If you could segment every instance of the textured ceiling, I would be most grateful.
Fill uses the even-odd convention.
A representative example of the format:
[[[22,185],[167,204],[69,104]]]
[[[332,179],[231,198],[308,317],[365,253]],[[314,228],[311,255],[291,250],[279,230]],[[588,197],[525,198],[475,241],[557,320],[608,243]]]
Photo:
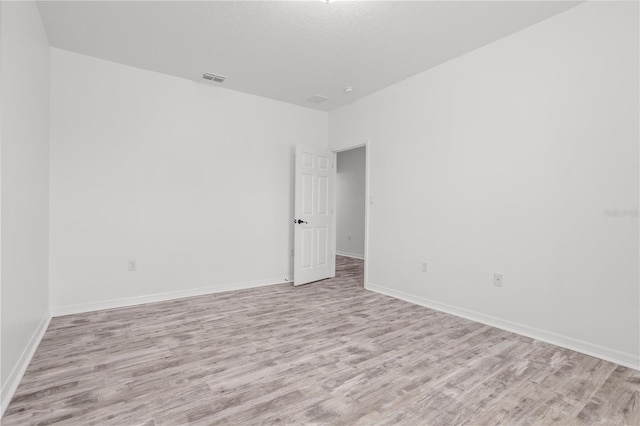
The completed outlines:
[[[38,5],[52,46],[129,65],[215,85],[201,79],[204,72],[227,76],[222,87],[327,111],[331,110],[559,13],[577,4],[573,2],[545,1],[334,1],[330,3],[315,0],[289,2],[267,1],[216,1],[204,2],[134,1],[120,2],[74,1],[68,2],[46,1]],[[314,94],[330,98],[319,105],[305,100]],[[353,86],[350,96],[342,93],[345,86]]]

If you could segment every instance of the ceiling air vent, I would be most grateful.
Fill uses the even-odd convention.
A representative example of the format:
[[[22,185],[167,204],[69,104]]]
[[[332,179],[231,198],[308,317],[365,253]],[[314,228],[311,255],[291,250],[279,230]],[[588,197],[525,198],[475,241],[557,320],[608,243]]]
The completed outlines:
[[[328,100],[328,98],[324,96],[320,95],[314,95],[306,99],[307,102],[320,104]]]
[[[210,73],[204,73],[202,77],[203,79],[216,82],[221,83],[225,81],[226,77],[212,74]]]

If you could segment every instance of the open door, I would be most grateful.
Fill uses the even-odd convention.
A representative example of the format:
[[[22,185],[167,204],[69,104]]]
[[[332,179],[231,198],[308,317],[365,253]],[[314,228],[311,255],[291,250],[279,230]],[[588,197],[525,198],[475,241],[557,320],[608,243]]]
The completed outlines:
[[[335,276],[335,261],[333,240],[335,223],[334,218],[334,189],[336,173],[334,155],[331,151],[300,146],[296,146],[295,175],[294,264],[294,285],[299,285]]]

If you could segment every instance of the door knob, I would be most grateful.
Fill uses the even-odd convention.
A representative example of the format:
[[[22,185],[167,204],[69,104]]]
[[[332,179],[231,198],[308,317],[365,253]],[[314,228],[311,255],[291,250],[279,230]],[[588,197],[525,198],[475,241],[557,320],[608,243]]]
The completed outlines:
[[[304,224],[302,223],[306,224],[309,222],[305,221],[304,221],[300,219],[294,219],[294,223],[300,224]]]

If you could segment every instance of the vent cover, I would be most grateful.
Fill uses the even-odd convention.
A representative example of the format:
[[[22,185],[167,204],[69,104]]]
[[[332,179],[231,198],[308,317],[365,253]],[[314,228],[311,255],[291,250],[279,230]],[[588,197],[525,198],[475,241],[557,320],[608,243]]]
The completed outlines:
[[[212,74],[210,73],[204,73],[202,77],[203,79],[216,82],[221,83],[225,81],[226,77]]]
[[[328,98],[324,96],[320,95],[314,95],[306,99],[307,102],[313,103],[317,103],[317,104],[325,102]]]

